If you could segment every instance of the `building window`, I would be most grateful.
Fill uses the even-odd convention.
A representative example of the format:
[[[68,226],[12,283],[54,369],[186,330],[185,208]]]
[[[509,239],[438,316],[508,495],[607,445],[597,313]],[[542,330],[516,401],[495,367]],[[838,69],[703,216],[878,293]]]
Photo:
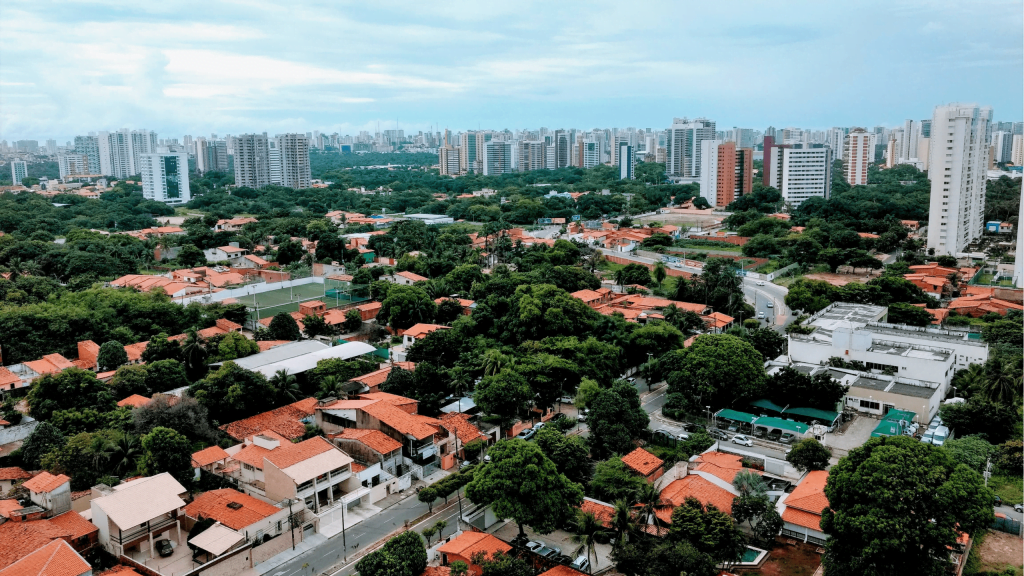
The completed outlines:
[[[868,400],[860,400],[860,407],[863,408],[873,410],[880,410],[880,403]]]

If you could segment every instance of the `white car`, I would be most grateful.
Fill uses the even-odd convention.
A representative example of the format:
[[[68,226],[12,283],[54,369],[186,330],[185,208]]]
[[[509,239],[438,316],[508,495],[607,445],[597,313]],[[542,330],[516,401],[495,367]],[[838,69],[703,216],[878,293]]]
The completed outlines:
[[[545,426],[545,422],[537,422],[533,427],[534,429],[538,431]]]
[[[542,541],[531,541],[526,544],[526,548],[531,551],[535,551],[546,546]]]
[[[758,280],[756,283],[757,286],[765,286],[766,284],[766,282],[762,280]]]
[[[765,319],[766,316],[764,312],[762,311],[763,312],[758,312],[757,317],[759,319]]]
[[[736,444],[751,447],[753,446],[753,440],[747,436],[741,435],[736,435],[730,440]]]

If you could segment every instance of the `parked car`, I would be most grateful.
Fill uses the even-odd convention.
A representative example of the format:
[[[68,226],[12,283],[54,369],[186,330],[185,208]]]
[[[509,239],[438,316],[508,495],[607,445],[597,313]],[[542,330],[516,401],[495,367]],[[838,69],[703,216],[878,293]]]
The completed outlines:
[[[553,423],[559,421],[567,419],[569,417],[564,413],[560,412],[556,412],[552,417],[550,421]]]
[[[731,441],[736,444],[751,447],[753,446],[753,439],[743,435],[734,435]]]
[[[534,430],[538,431],[545,426],[545,422],[541,421],[542,422],[537,422],[533,427]]]
[[[763,312],[758,312],[757,315],[757,319],[765,319],[766,317],[765,313]]]
[[[676,437],[670,432],[664,429],[658,429],[653,432],[653,435],[659,437],[664,440],[670,440],[675,441]]]
[[[767,435],[767,429],[762,427],[755,427],[753,432],[753,436],[757,438],[765,438]]]
[[[778,441],[781,437],[782,431],[778,429],[774,429],[767,433],[767,439],[771,441]]]
[[[676,435],[676,439],[682,441],[688,440],[689,436],[689,435],[686,431],[682,431]]]
[[[525,546],[528,550],[532,551],[536,551],[546,546],[542,541],[529,541]]]
[[[998,495],[994,495],[994,506],[997,507],[1002,506],[1002,500],[1000,496]]]
[[[564,555],[560,555],[553,560],[557,561],[559,564],[568,566],[572,564],[573,558],[569,556]]]
[[[766,284],[766,282],[762,280],[758,280],[756,283],[757,286],[765,286]]]
[[[173,553],[173,548],[170,541],[166,539],[156,541],[155,547],[160,557],[170,557]]]
[[[770,309],[774,308],[774,306],[773,302],[769,301],[766,303],[766,307]]]
[[[795,440],[795,435],[787,432],[780,437],[779,442],[783,444],[792,444]]]
[[[722,440],[728,440],[729,438],[728,434],[720,430],[716,429],[711,429],[708,433],[713,439]]]
[[[585,422],[589,411],[588,409],[584,409],[578,412],[577,419],[580,422]]]
[[[536,430],[532,428],[527,428],[519,433],[516,438],[523,440],[528,440],[532,438],[536,434]]]
[[[1013,509],[1017,512],[1019,512],[1024,513],[1024,504],[1014,504]]]
[[[571,564],[571,568],[584,572],[589,573],[590,571],[590,563],[589,559],[585,556],[580,556]]]
[[[687,422],[682,424],[682,429],[688,432],[693,432],[704,429],[704,426],[695,423],[691,423]]]
[[[568,396],[564,396],[560,398],[559,397],[558,402],[565,404],[570,404],[570,405],[574,404],[574,397]]]
[[[560,548],[551,546],[544,546],[540,548],[533,551],[542,557],[551,559],[555,558],[561,554]]]

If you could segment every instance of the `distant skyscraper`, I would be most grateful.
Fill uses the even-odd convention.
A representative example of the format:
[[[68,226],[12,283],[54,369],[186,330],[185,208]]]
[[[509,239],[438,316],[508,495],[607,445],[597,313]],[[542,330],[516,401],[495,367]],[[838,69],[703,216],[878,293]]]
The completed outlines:
[[[555,147],[555,159],[554,168],[562,168],[570,166],[570,152],[571,154],[569,135],[567,131],[559,129],[555,131],[553,143]]]
[[[63,179],[71,177],[90,174],[89,167],[89,161],[86,155],[72,152],[58,155],[58,166],[60,178]]]
[[[844,175],[849,185],[866,185],[868,181],[868,168],[873,160],[874,139],[872,134],[861,128],[854,128],[845,138],[843,159]]]
[[[835,154],[835,159],[844,160],[844,143],[846,135],[846,128],[834,127],[828,131],[827,142],[832,148]]]
[[[188,174],[188,155],[183,152],[158,152],[154,153],[141,154],[139,158],[143,191],[143,195],[146,199],[173,204],[179,204],[187,202],[191,199]]]
[[[546,167],[547,151],[544,141],[532,140],[522,140],[519,142],[518,165],[518,170],[521,172],[544,169]]]
[[[139,161],[142,154],[154,153],[157,152],[158,141],[156,132],[143,129],[132,131],[130,137],[130,147],[133,168],[130,175],[134,176],[140,173]]]
[[[930,174],[931,188],[927,247],[939,255],[956,255],[964,252],[967,246],[982,235],[985,200],[985,185],[989,151],[989,124],[992,118],[992,109],[971,104],[953,104],[935,107],[932,119],[930,145]]]
[[[461,151],[460,155],[461,169],[462,172],[469,172],[482,173],[483,149],[487,141],[491,140],[492,134],[488,132],[478,131],[471,131],[460,134],[460,145]]]
[[[666,174],[670,177],[697,179],[701,173],[701,165],[700,142],[704,140],[714,140],[716,132],[715,127],[715,122],[704,118],[698,118],[692,121],[685,118],[675,118],[672,125],[667,132],[666,152],[667,156]]]
[[[89,174],[101,174],[101,167],[99,147],[99,139],[95,136],[75,136],[74,143],[73,153],[87,156]]]
[[[229,165],[227,147],[226,141],[221,140],[211,140],[206,142],[206,161],[205,163],[207,171],[226,172],[229,170]]]
[[[737,198],[752,192],[753,176],[753,148],[738,148],[735,141],[723,142],[706,140],[701,143],[702,169],[700,184],[700,194],[712,207],[726,207]]]
[[[1014,135],[1012,140],[1011,159],[1012,164],[1016,166],[1020,166],[1024,165],[1024,136],[1020,135]],[[1020,259],[1024,261],[1024,258]]]
[[[23,179],[28,177],[27,164],[25,161],[19,160],[14,160],[11,162],[12,184],[15,185],[20,185]]]
[[[270,177],[270,183],[274,185],[283,186],[281,150],[279,144],[275,138],[268,138],[268,153]]]
[[[100,132],[98,138],[98,147],[100,166],[99,174],[120,179],[127,178],[137,174],[132,144],[131,131],[124,129],[113,132]]]
[[[52,139],[48,139],[46,142],[46,152],[51,155],[57,153],[57,145],[56,140]]]
[[[814,197],[822,197],[826,199],[830,198],[831,186],[832,152],[830,147],[793,149],[776,146],[772,148],[770,160],[772,167],[772,186],[779,190],[785,202],[794,210],[803,202]]]
[[[21,140],[14,142],[14,146],[17,151],[20,152],[35,154],[38,152],[39,148],[38,141],[34,140]]]
[[[309,141],[304,135],[295,133],[278,135],[274,138],[280,151],[281,163],[281,178],[283,186],[298,189],[310,188],[311,184],[311,173],[309,157]]]
[[[992,159],[995,163],[1010,162],[1012,154],[1012,145],[1013,137],[1012,133],[1005,131],[1001,131],[992,133],[992,147],[994,150],[994,155]]]
[[[497,141],[493,140],[486,143],[484,148],[483,171],[483,175],[497,175],[513,172],[513,144],[509,141]]]
[[[267,134],[243,134],[235,137],[234,160],[235,184],[239,186],[244,186],[257,189],[262,188],[270,184],[270,166]]]
[[[619,178],[621,180],[635,180],[635,175],[634,173],[636,160],[634,147],[626,142],[620,142],[618,146],[617,155]]]
[[[461,149],[447,145],[439,148],[439,157],[440,175],[459,176],[461,169]]]
[[[592,139],[584,139],[581,145],[581,167],[589,169],[601,164],[601,144],[599,140]]]

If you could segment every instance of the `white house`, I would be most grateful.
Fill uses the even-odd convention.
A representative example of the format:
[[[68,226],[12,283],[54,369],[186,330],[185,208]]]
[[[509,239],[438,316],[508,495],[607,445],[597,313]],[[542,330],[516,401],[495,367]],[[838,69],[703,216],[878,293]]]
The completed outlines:
[[[157,556],[153,545],[157,540],[166,539],[172,540],[180,546],[185,544],[186,533],[181,530],[180,518],[183,514],[187,490],[167,472],[155,476],[137,479],[112,488],[102,485],[93,487],[93,498],[90,503],[93,523],[99,528],[99,544],[116,557],[123,555],[130,556],[132,552],[148,552],[151,559]]]

